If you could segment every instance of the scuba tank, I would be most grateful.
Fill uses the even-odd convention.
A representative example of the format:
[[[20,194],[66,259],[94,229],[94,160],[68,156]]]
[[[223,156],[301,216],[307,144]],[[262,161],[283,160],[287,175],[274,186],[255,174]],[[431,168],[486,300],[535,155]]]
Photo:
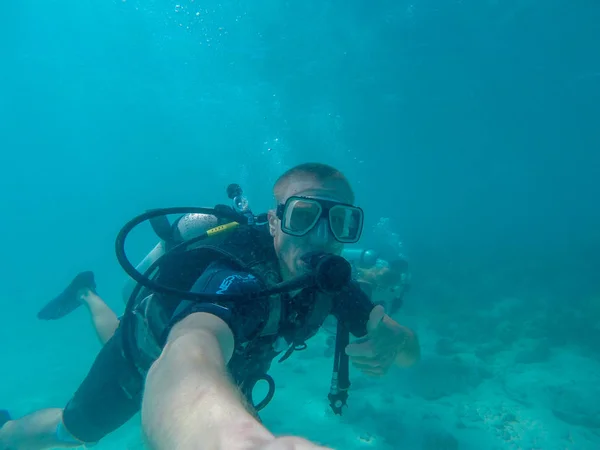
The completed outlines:
[[[209,230],[214,229],[223,223],[223,219],[208,213],[189,213],[179,217],[171,226],[166,215],[155,216],[148,219],[154,231],[161,240],[142,260],[134,269],[138,272],[145,272],[168,251],[178,244],[202,236]],[[237,213],[245,217],[249,224],[254,224],[254,217],[249,207],[249,202],[239,184],[230,184],[227,188],[227,194],[232,202],[232,209]],[[133,292],[137,283],[134,279],[129,279],[122,290],[123,303],[127,303]]]
[[[344,258],[352,263],[356,263],[360,266],[367,267],[371,267],[376,265],[379,259],[379,254],[375,251],[370,249],[354,248],[343,248],[342,255]]]
[[[145,272],[168,251],[179,243],[201,236],[209,230],[216,228],[222,221],[216,215],[203,213],[189,213],[180,217],[171,225],[165,215],[150,218],[149,222],[157,236],[161,239],[134,269],[139,272]],[[227,196],[231,199],[233,210],[249,219],[253,219],[248,200],[239,184],[233,184],[227,185]],[[137,283],[134,279],[128,279],[122,291],[123,302],[127,303]]]
[[[144,273],[168,251],[179,242],[187,241],[194,238],[202,235],[207,231],[214,228],[219,225],[219,219],[215,216],[210,214],[196,213],[188,213],[181,217],[170,225],[166,216],[160,216],[149,221],[154,231],[161,240],[155,246],[142,260],[135,268],[137,272]],[[122,291],[122,296],[124,303],[127,303],[133,292],[137,283],[134,279],[130,278],[125,284]]]

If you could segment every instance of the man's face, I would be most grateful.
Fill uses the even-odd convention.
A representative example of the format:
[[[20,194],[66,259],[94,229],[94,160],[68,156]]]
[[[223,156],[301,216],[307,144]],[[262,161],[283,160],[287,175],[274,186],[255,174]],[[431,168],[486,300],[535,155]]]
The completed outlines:
[[[274,239],[274,247],[282,267],[282,276],[286,278],[304,274],[309,268],[307,263],[302,260],[303,256],[315,252],[321,252],[340,255],[344,246],[335,239],[325,218],[321,218],[314,228],[302,236],[294,236],[284,233],[281,228],[281,221],[277,218],[275,210],[270,210],[269,215],[269,222],[270,232]],[[281,201],[283,204],[290,196],[299,196],[345,203],[351,203],[350,195],[342,183],[335,180],[322,183],[310,178],[303,177],[291,181]]]

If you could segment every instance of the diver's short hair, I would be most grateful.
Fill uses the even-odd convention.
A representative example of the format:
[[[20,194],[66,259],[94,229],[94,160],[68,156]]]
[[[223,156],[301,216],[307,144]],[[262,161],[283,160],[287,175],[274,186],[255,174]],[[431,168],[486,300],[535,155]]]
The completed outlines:
[[[322,182],[333,180],[340,182],[349,195],[350,203],[354,203],[354,193],[349,181],[341,171],[327,164],[312,162],[297,165],[288,170],[281,175],[274,184],[273,191],[274,196],[277,203],[282,202],[289,183],[297,178],[306,177],[312,177],[315,181]]]

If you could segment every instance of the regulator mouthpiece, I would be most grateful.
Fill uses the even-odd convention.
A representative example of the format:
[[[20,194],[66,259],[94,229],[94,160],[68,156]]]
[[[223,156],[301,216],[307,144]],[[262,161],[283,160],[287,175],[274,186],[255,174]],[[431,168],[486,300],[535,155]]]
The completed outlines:
[[[312,267],[312,275],[315,286],[320,290],[326,293],[334,293],[338,292],[350,283],[351,279],[351,266],[347,260],[340,256],[324,253],[311,253],[302,258]]]

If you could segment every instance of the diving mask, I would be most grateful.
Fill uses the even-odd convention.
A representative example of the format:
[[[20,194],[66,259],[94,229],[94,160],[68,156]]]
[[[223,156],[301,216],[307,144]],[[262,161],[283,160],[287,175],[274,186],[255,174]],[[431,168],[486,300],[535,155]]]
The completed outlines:
[[[284,203],[277,206],[277,216],[281,222],[281,228],[284,233],[295,236],[304,236],[316,227],[321,218],[326,218],[334,238],[341,243],[356,243],[360,238],[363,226],[364,214],[362,209],[352,205],[329,200],[319,199],[306,197],[292,196]]]

